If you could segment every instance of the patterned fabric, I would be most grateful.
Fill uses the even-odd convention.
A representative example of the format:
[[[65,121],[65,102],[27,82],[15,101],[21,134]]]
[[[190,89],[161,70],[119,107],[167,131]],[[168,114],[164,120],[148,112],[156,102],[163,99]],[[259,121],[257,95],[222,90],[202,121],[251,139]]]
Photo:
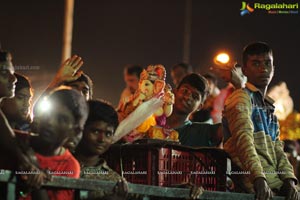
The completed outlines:
[[[112,181],[116,182],[121,179],[121,176],[116,172],[109,167],[104,159],[100,159],[97,165],[97,166],[92,167],[88,167],[81,164],[81,172],[80,177],[83,178],[93,179],[97,179],[105,181]],[[111,195],[113,193],[111,192],[106,192],[102,190],[99,187],[99,190],[95,191],[89,192],[88,197],[88,199],[105,199],[105,196]]]
[[[252,94],[250,90],[247,90],[247,91],[251,97],[252,105],[252,114],[251,118],[254,126],[254,133],[260,132],[261,131],[268,135],[272,138],[272,141],[275,141],[279,134],[278,129],[278,121],[275,115],[274,114],[274,107],[272,104],[272,100],[270,100],[266,99],[266,103],[265,104],[261,100],[262,98],[259,92],[257,93],[253,93]]]
[[[121,176],[107,165],[107,162],[103,159],[101,158],[98,163],[97,166],[93,167],[88,167],[81,164],[81,178],[96,179],[102,180],[105,181],[112,181],[116,182],[121,179]],[[88,198],[89,200],[93,200],[97,199],[100,200],[104,200],[111,195],[112,195],[112,192],[106,192],[102,190],[99,187],[99,190],[90,192],[88,194]],[[132,200],[141,200],[142,198],[143,197],[135,194],[128,194],[127,198],[125,199]]]
[[[274,114],[274,108],[272,100],[269,98],[263,98],[263,97],[257,88],[249,83],[247,83],[246,88],[234,91],[230,97],[226,100],[223,115],[224,148],[230,155],[233,163],[235,163],[245,174],[241,175],[241,183],[246,191],[244,192],[254,193],[253,184],[252,184],[256,178],[261,177],[265,178],[271,189],[275,190],[279,190],[282,185],[282,180],[289,178],[297,180],[293,172],[293,169],[286,156],[283,150],[282,142],[279,139],[279,132],[278,121]]]

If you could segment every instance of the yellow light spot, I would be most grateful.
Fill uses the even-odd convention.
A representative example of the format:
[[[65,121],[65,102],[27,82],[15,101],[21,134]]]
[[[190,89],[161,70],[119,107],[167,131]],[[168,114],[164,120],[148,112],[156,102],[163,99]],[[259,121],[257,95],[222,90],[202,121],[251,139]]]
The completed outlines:
[[[217,62],[223,64],[227,64],[228,63],[230,59],[228,54],[224,53],[221,53],[217,55],[215,59],[216,61]]]

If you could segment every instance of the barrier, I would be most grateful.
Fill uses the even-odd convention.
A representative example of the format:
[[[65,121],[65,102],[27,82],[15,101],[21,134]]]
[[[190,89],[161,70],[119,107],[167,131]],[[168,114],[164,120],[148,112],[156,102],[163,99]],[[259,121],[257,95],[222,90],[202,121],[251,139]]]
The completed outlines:
[[[78,179],[54,176],[52,181],[46,183],[41,187],[49,188],[53,187],[57,188],[66,189],[74,189],[78,191],[95,190],[99,188],[104,190],[111,191],[116,183],[108,181],[104,181],[88,179]],[[150,199],[153,197],[161,197],[165,199],[180,198],[184,199],[189,197],[189,189],[179,188],[175,188],[155,186],[136,184],[129,183],[129,193],[143,195],[145,198]],[[234,193],[228,192],[210,191],[206,191],[197,199],[204,200],[254,200],[254,195],[252,194]],[[16,179],[12,172],[5,170],[1,170],[0,177],[0,182],[7,184],[7,195],[6,199],[9,200],[15,199],[15,191]],[[274,197],[273,200],[284,200],[284,197]],[[76,198],[80,200],[80,196]]]

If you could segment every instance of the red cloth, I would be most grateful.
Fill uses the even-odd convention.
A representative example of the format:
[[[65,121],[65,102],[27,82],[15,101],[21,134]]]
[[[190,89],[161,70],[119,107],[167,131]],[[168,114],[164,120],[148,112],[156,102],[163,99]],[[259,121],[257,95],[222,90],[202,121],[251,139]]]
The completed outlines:
[[[59,176],[64,176],[74,178],[79,178],[80,176],[80,165],[79,163],[70,152],[70,151],[66,149],[63,155],[55,156],[44,156],[37,153],[36,154],[37,159],[40,166],[40,169],[46,169],[50,170],[52,175]],[[60,190],[54,189],[52,190],[47,190],[48,195],[50,199],[55,200],[60,199],[69,200],[74,199],[74,191],[72,190]],[[30,200],[32,196],[28,195],[25,199]]]

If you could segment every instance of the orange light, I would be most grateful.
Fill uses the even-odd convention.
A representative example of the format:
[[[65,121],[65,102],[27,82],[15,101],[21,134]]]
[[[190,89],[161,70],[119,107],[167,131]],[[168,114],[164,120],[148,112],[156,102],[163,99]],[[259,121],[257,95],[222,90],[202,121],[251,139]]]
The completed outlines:
[[[217,64],[227,64],[229,62],[230,58],[228,54],[226,53],[222,53],[218,54],[215,58],[216,65]]]
[[[215,66],[214,67],[225,70],[229,70],[233,67],[233,63],[231,63],[230,57],[228,53],[224,52],[221,52],[215,56],[214,59]]]

